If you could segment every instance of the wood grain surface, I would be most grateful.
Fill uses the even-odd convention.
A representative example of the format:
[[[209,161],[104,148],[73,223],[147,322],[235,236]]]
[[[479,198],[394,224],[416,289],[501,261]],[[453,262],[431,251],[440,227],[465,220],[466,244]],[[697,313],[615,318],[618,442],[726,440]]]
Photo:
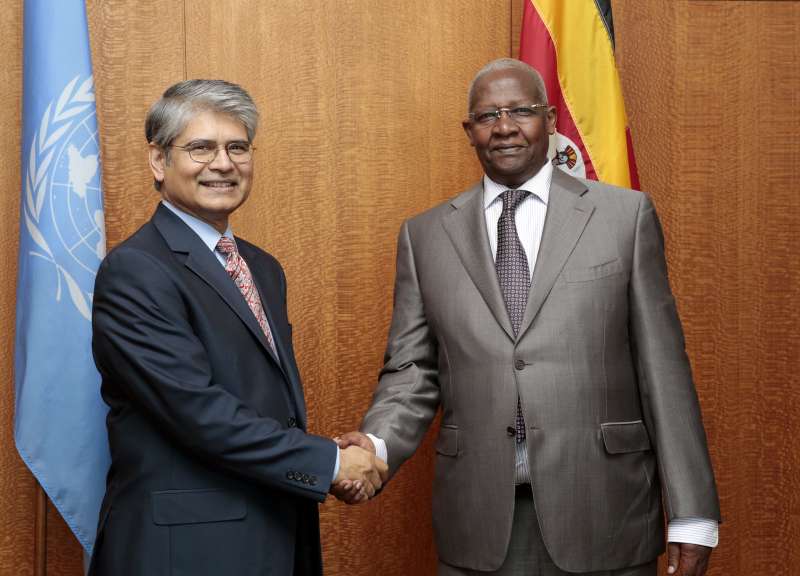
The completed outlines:
[[[795,181],[800,155],[800,98],[800,2],[661,2],[614,2],[621,73],[643,185],[654,197],[666,234],[671,278],[684,324],[720,492],[723,518],[719,548],[714,554],[710,575],[737,574],[790,575],[800,573],[800,521],[794,476],[799,472],[796,440],[800,431],[800,340],[797,298],[800,293],[800,255],[798,251],[800,202]]]
[[[797,250],[800,201],[794,181],[800,155],[800,99],[800,2],[674,2],[617,0],[613,3],[619,67],[643,189],[653,195],[665,231],[672,284],[682,317],[720,491],[723,519],[719,546],[712,558],[710,575],[747,574],[793,575],[800,571],[798,496],[792,482],[800,455],[794,440],[800,432],[798,308],[794,303],[800,293],[800,257]]]
[[[33,575],[34,541],[35,482],[17,454],[13,438],[14,389],[13,376],[13,345],[14,335],[20,194],[21,187],[20,166],[22,67],[22,0],[12,0],[0,9],[0,45],[3,61],[0,67],[0,130],[4,137],[0,141],[0,181],[4,186],[4,193],[0,195],[0,209],[5,216],[5,225],[0,228],[0,353],[0,458],[0,574],[27,576]]]
[[[294,343],[306,393],[312,431],[330,436],[355,428],[368,405],[381,362],[391,309],[395,241],[402,219],[456,194],[480,174],[459,122],[465,115],[466,88],[473,73],[487,60],[508,54],[510,13],[508,2],[434,3],[416,0],[402,3],[349,1],[326,3],[271,3],[249,2],[229,3],[187,2],[187,75],[194,77],[224,75],[244,85],[260,104],[263,117],[257,140],[257,173],[253,196],[234,221],[237,232],[274,253],[285,266],[289,284],[289,310],[295,336]],[[347,507],[331,499],[321,508],[326,571],[330,574],[370,574],[379,567],[386,574],[431,574],[435,565],[430,516],[432,452],[429,442],[378,499],[363,507]]]
[[[263,115],[256,142],[256,181],[251,199],[233,221],[236,232],[277,255],[286,269],[297,356],[305,387],[312,431],[330,436],[356,427],[368,405],[381,363],[391,308],[396,233],[403,219],[456,194],[481,174],[461,127],[469,79],[483,63],[516,52],[523,0],[295,1],[89,0],[88,9],[101,133],[107,233],[112,247],[147,220],[157,200],[147,168],[143,121],[148,107],[170,83],[189,77],[220,77],[241,83],[252,93]],[[721,544],[713,556],[711,576],[800,573],[798,494],[792,481],[798,467],[800,341],[796,300],[800,292],[800,257],[797,250],[800,201],[793,178],[798,166],[800,123],[800,2],[614,0],[618,61],[643,187],[653,195],[665,230],[672,283],[682,316],[722,498]],[[22,77],[22,0],[6,0],[0,15],[0,39],[5,57],[0,73],[0,125],[7,136],[0,145],[0,174],[8,189],[1,202],[10,224],[0,232],[2,279],[0,283],[0,372],[4,377],[0,400],[0,575],[30,575],[33,569],[34,483],[13,446],[13,339],[20,175],[19,160]],[[321,507],[326,573],[333,576],[435,574],[430,514],[431,437],[376,501],[350,508],[331,499]],[[48,522],[48,575],[81,575],[81,550],[51,507]]]

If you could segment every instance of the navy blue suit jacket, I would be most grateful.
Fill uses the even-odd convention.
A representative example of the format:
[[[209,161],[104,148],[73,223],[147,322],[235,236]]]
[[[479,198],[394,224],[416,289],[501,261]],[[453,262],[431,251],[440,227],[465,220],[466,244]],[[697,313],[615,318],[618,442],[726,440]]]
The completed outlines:
[[[90,573],[97,576],[260,575],[321,575],[318,502],[324,500],[331,484],[337,449],[332,440],[307,434],[304,398],[292,347],[291,327],[287,319],[285,275],[274,257],[238,238],[239,251],[251,270],[271,326],[278,356],[276,360],[250,308],[212,252],[186,224],[162,205],[151,220],[105,257],[96,279],[93,315],[93,354],[102,378],[102,396],[110,408],[107,422],[112,462],[98,526],[98,534]]]

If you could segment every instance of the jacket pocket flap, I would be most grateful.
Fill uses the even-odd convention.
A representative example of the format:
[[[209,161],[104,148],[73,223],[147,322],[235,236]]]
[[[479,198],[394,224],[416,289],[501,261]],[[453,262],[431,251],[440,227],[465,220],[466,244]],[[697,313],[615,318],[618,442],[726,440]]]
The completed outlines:
[[[243,519],[247,513],[246,504],[242,498],[234,492],[214,489],[200,489],[198,490],[172,490],[155,492],[151,493],[153,519],[156,525],[168,525],[202,523],[236,520]]]
[[[608,262],[587,268],[564,269],[564,277],[567,282],[586,282],[614,275],[623,271],[623,265],[621,260],[618,258]]]
[[[601,430],[606,451],[610,454],[626,453],[649,450],[651,447],[650,440],[645,425],[641,420],[626,422],[611,422],[601,424]]]
[[[440,429],[435,448],[437,453],[448,456],[456,456],[458,452],[458,428],[443,425]]]

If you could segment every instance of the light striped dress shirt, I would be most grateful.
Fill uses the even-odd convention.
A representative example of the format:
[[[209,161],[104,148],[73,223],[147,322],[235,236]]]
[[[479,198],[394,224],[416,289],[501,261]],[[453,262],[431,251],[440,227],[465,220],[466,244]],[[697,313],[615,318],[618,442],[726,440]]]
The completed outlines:
[[[537,174],[517,188],[531,193],[519,203],[515,213],[515,221],[517,232],[526,255],[531,276],[534,271],[545,221],[553,167],[548,161]],[[484,206],[487,232],[492,255],[496,260],[497,248],[497,229],[503,206],[501,195],[508,187],[496,183],[484,175]],[[516,461],[515,484],[526,484],[531,482],[528,463],[527,442],[516,443]]]

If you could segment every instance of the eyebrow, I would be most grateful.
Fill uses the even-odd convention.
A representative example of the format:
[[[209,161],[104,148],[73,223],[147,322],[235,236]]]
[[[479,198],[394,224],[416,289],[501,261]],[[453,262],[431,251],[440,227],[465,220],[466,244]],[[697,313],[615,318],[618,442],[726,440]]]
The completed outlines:
[[[215,145],[219,144],[214,140],[200,138],[198,139],[191,140],[184,145],[185,146],[204,144],[202,145],[211,144]],[[249,141],[245,139],[236,139],[225,142],[224,145],[237,144],[249,144]]]

